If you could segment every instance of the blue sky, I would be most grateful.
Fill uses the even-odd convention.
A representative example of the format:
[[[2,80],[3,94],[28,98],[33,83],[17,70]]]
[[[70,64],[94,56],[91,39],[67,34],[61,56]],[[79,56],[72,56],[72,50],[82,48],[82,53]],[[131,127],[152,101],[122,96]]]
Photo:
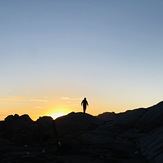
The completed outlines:
[[[113,111],[118,112],[139,107],[147,107],[161,101],[163,93],[162,88],[163,78],[162,74],[163,48],[163,19],[163,0],[157,0],[86,0],[13,0],[1,0],[0,3],[0,71],[1,75],[0,86],[0,103],[1,117],[16,113],[20,114],[27,113],[34,117],[41,115],[54,113],[63,110],[62,112],[81,111],[80,100],[86,96],[91,105],[88,109],[88,113],[95,115],[107,111]]]

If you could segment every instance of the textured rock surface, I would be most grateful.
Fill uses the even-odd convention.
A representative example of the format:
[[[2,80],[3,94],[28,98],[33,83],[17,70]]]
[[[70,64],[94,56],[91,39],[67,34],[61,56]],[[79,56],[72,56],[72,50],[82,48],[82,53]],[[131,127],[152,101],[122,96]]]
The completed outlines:
[[[117,114],[113,113],[106,113],[102,114],[97,117],[88,114],[80,113],[72,113],[54,120],[50,117],[45,116],[40,118],[36,121],[32,121],[28,115],[24,115],[20,116],[16,114],[14,115],[9,115],[4,121],[0,121],[0,162],[43,162],[47,163],[54,162],[94,162],[133,163],[144,163],[148,162],[153,163],[162,163],[163,159],[163,101],[157,104],[148,108],[143,108],[132,110]]]

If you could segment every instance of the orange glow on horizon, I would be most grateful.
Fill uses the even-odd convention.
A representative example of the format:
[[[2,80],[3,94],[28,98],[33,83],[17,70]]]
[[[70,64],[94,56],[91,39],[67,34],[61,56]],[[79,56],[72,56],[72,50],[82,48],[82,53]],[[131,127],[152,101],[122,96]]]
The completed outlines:
[[[57,106],[59,107],[52,108],[46,113],[44,114],[51,117],[54,119],[58,118],[59,117],[66,115],[69,113],[69,109],[65,106],[61,105],[63,106]]]
[[[66,113],[62,112],[55,112],[57,113],[48,114],[48,116],[52,117],[54,120],[59,117],[66,115]]]

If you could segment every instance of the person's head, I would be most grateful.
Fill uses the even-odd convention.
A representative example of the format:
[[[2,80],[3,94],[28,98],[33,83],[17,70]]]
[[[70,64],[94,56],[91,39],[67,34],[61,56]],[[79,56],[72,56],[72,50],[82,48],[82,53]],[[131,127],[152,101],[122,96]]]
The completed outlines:
[[[83,99],[86,100],[86,97]]]

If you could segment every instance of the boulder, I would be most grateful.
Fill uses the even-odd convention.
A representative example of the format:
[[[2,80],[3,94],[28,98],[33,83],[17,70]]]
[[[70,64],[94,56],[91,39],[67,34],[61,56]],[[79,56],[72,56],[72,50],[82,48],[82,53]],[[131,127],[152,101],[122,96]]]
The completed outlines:
[[[21,144],[29,144],[42,143],[55,142],[53,141],[57,142],[57,136],[55,130],[54,121],[51,117],[45,116],[44,117],[40,117],[37,121],[27,126],[20,132],[14,135],[13,140],[18,143]]]
[[[96,117],[102,120],[106,121],[110,121],[114,120],[117,116],[118,115],[114,112],[105,112],[101,114],[100,114],[97,116]]]
[[[146,109],[145,110],[144,114],[139,118],[136,124],[136,127],[140,129],[144,132],[148,132],[158,127],[158,126],[162,126],[163,124],[163,102],[161,102],[157,104]]]
[[[86,131],[94,129],[98,126],[105,122],[91,115],[84,113],[75,113],[73,112],[67,115],[56,119],[55,122],[58,135],[60,137],[70,134],[76,133],[79,132]]]
[[[40,141],[47,141],[51,140],[49,141],[56,139],[57,133],[56,134],[56,129],[55,122],[52,117],[46,116],[40,118],[36,121],[36,125],[37,124],[39,129],[39,133]]]
[[[10,115],[5,118],[4,124],[4,128],[6,135],[6,137],[11,137],[22,130],[23,129],[29,125],[33,123],[33,121],[27,114],[20,116],[17,114],[13,115]]]
[[[136,123],[145,112],[146,110],[143,108],[138,108],[140,109],[131,110],[125,111],[127,112],[122,113],[113,121],[113,125],[115,125],[119,124],[125,126],[131,127],[135,126]]]

